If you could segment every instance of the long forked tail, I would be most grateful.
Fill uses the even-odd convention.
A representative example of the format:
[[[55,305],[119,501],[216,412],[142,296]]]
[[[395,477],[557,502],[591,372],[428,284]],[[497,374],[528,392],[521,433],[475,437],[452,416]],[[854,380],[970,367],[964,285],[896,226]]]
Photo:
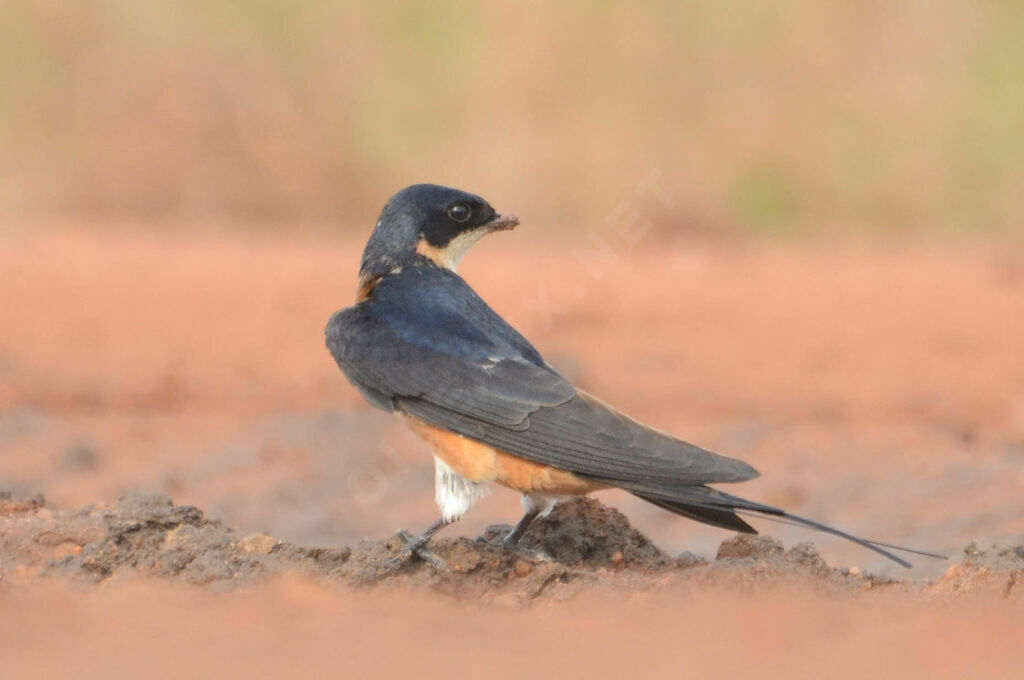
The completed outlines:
[[[759,533],[739,515],[759,517],[783,523],[800,526],[841,537],[879,554],[906,568],[913,565],[890,551],[897,551],[945,560],[945,556],[858,537],[836,528],[806,518],[791,514],[781,509],[747,500],[704,486],[695,485],[663,492],[630,491],[635,495],[657,506],[688,518],[714,526],[744,533],[754,534]]]

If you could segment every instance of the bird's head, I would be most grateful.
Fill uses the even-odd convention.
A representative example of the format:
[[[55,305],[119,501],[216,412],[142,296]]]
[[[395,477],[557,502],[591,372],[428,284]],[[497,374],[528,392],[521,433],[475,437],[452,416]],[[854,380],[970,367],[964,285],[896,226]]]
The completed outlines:
[[[488,233],[515,228],[518,223],[516,216],[498,214],[482,197],[455,189],[431,184],[417,184],[402,189],[387,202],[363,253],[360,272],[360,290],[367,292],[380,277],[401,271],[404,267],[429,263],[454,271],[463,256],[473,244]]]

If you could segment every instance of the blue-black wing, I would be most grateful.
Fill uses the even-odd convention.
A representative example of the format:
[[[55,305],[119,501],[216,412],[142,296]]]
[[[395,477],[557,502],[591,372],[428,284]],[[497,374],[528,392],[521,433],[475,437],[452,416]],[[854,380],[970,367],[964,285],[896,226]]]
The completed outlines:
[[[404,412],[425,422],[463,435],[528,460],[641,491],[655,491],[710,482],[734,482],[752,478],[758,473],[746,463],[718,455],[643,425],[578,390],[546,364],[534,348],[476,295],[462,279],[448,271],[422,268],[385,278],[378,284],[371,299],[335,314],[327,326],[327,346],[349,380],[376,406]]]

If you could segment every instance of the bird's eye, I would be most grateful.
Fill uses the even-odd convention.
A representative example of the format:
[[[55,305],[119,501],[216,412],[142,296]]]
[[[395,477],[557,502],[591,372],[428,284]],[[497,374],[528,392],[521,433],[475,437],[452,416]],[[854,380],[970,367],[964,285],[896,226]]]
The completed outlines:
[[[455,203],[448,208],[447,213],[450,218],[456,222],[462,223],[467,221],[472,213],[470,209],[465,203]]]

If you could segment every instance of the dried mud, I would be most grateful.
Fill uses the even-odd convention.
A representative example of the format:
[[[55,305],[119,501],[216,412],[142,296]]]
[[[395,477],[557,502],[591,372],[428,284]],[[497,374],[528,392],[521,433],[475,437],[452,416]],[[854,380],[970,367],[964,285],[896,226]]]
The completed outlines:
[[[880,589],[933,593],[984,593],[1001,598],[1024,599],[1024,546],[968,547],[942,578],[932,581],[891,579],[849,568],[831,568],[809,542],[787,549],[771,537],[738,535],[722,542],[713,561],[687,553],[672,558],[630,525],[621,513],[590,498],[560,504],[552,514],[529,531],[516,551],[500,545],[509,525],[494,525],[478,538],[435,538],[430,547],[434,562],[406,553],[404,540],[398,535],[349,547],[312,547],[295,545],[262,533],[244,534],[206,517],[197,507],[176,505],[164,494],[127,494],[113,505],[51,510],[40,496],[0,500],[0,566],[5,584],[41,577],[90,584],[152,577],[223,590],[257,583],[272,576],[302,575],[344,587],[415,588],[483,602],[528,603],[538,598],[568,599],[593,588],[632,592],[692,586],[747,592],[754,588],[790,586],[826,593],[859,592]]]

